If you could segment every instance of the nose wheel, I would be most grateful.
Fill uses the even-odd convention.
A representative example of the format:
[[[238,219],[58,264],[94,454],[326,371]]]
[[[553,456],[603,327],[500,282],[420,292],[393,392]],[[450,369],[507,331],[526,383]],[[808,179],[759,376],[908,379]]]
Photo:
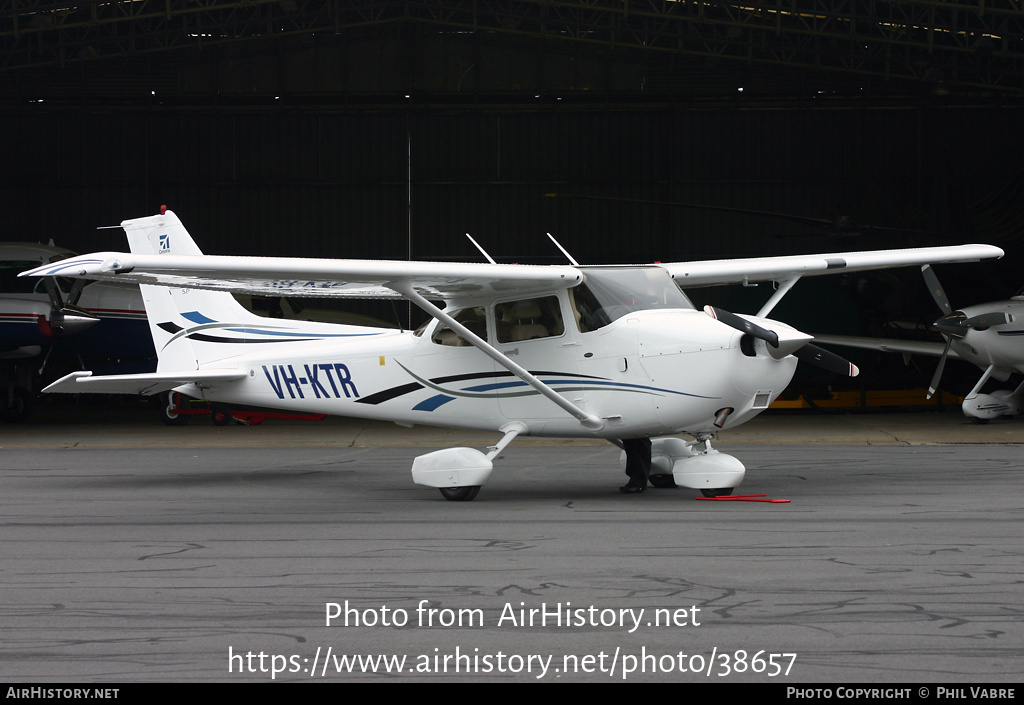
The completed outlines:
[[[479,486],[463,486],[465,487],[439,488],[440,492],[444,498],[450,501],[471,501],[476,497],[481,487]]]
[[[648,480],[653,487],[660,489],[669,489],[677,487],[673,477],[671,474],[653,474],[649,476]]]

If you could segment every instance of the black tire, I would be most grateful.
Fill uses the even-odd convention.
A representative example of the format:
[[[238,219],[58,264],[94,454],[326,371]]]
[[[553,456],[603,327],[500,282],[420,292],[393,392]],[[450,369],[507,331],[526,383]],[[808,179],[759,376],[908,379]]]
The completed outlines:
[[[701,491],[703,496],[711,498],[719,496],[728,496],[732,494],[734,488],[719,488],[717,489],[702,489]]]
[[[214,425],[221,426],[226,426],[234,419],[229,408],[223,405],[216,404],[211,407],[211,419]]]
[[[668,474],[649,475],[649,481],[652,486],[659,489],[668,489],[677,487],[673,475]]]
[[[165,394],[159,395],[158,404],[162,421],[167,425],[172,426],[182,426],[188,423],[189,418],[188,415],[175,413],[184,399],[182,394],[171,391]]]
[[[34,401],[34,397],[29,390],[23,387],[14,387],[11,396],[11,404],[4,410],[2,416],[4,422],[11,423],[22,423],[27,421],[31,414]]]
[[[439,488],[441,493],[444,498],[450,501],[471,501],[476,497],[480,489],[480,486],[464,486],[466,487]]]

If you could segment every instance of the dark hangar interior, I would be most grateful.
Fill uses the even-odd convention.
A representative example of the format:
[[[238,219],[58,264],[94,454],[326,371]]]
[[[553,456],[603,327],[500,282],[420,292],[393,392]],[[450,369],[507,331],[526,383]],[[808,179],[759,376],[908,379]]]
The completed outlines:
[[[954,303],[1008,298],[1024,283],[1024,2],[901,0],[779,0],[744,3],[678,0],[227,0],[79,2],[0,1],[0,203],[4,241],[49,241],[82,252],[125,249],[121,231],[96,229],[155,212],[163,203],[175,210],[207,253],[391,259],[481,260],[465,234],[469,233],[500,262],[564,262],[544,234],[550,232],[582,263],[633,263],[984,242],[1005,248],[1003,261],[942,268],[943,280]],[[812,333],[833,326],[848,304],[856,324],[834,332],[868,332],[886,318],[932,321],[937,313],[917,272],[903,270],[831,283],[790,297]],[[742,311],[743,292],[708,292]]]

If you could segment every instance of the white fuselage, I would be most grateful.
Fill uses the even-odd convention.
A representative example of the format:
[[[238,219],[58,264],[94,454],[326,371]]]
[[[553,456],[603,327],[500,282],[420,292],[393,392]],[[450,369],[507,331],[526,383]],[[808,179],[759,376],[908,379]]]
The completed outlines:
[[[626,438],[688,432],[713,433],[715,417],[723,408],[733,408],[722,427],[735,427],[764,410],[785,388],[795,371],[796,359],[790,356],[775,360],[758,341],[753,357],[740,350],[740,333],[694,309],[638,310],[586,333],[570,323],[559,335],[501,343],[490,325],[490,343],[581,409],[606,421],[599,431],[587,430],[574,418],[472,345],[440,343],[442,324],[433,320],[419,334],[368,328],[366,337],[264,346],[230,361],[247,374],[243,380],[189,392],[210,400],[417,424],[496,430],[511,421],[523,422],[534,436]],[[563,290],[560,298],[570,322],[569,304]],[[500,306],[489,309],[489,323]]]

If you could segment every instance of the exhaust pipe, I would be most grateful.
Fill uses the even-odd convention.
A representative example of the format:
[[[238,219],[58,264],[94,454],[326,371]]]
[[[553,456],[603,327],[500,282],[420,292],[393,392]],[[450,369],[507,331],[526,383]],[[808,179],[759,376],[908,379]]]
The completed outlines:
[[[716,412],[715,417],[714,426],[722,429],[728,417],[735,409],[731,407],[725,407]]]

